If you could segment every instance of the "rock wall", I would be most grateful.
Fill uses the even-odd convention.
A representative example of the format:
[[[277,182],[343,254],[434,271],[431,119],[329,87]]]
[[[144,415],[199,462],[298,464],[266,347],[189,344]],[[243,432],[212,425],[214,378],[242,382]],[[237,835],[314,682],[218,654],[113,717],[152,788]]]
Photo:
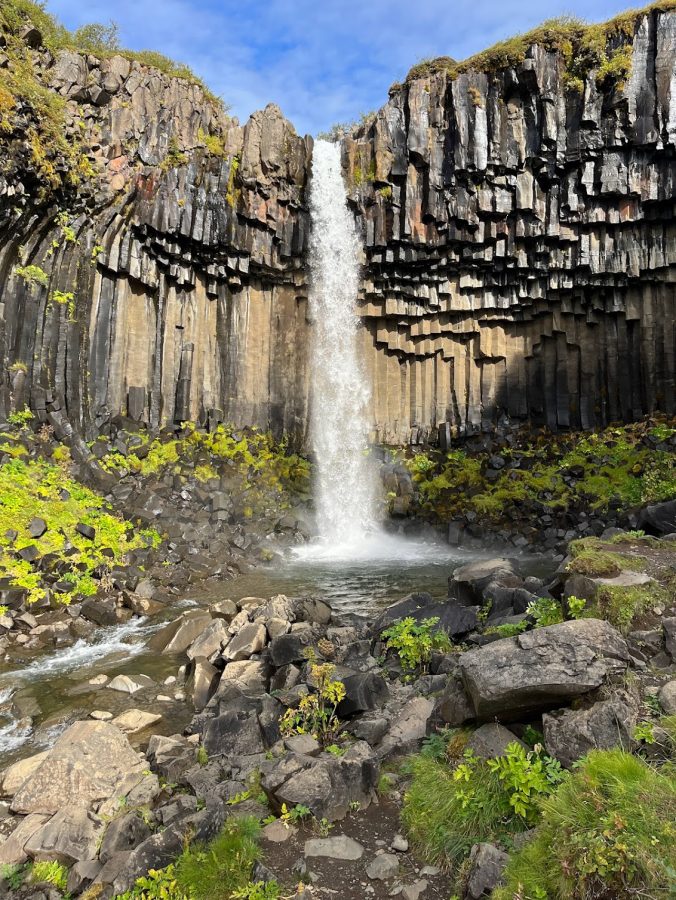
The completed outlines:
[[[535,45],[521,64],[493,72],[435,73],[395,87],[374,121],[345,143],[345,163],[365,239],[366,267],[361,305],[365,321],[364,342],[374,379],[374,419],[379,440],[398,443],[476,431],[512,419],[554,428],[591,427],[618,420],[632,420],[651,410],[675,411],[676,160],[676,12],[655,12],[639,17],[633,42],[631,73],[624,86],[597,83],[597,71],[589,71],[582,94],[566,88],[564,56]]]
[[[393,444],[441,439],[517,421],[557,428],[591,427],[657,410],[675,412],[676,12],[655,10],[632,23],[631,73],[624,84],[588,71],[581,94],[566,80],[566,54],[535,44],[520,63],[493,71],[424,72],[395,88],[373,121],[344,140],[344,161],[351,199],[364,235],[363,340],[374,383],[374,436]],[[72,51],[48,52],[33,28],[26,45],[38,79],[65,102],[64,131],[80,149],[80,184],[47,191],[31,143],[31,103],[19,104],[10,130],[0,127],[0,417],[29,404],[44,421],[66,420],[90,438],[120,414],[156,427],[184,420],[213,418],[289,432],[300,442],[306,438],[309,400],[306,248],[309,225],[306,199],[312,148],[271,105],[242,126],[225,116],[199,86],[117,55],[105,60]]]
[[[304,435],[307,418],[306,306],[303,259],[308,223],[304,200],[311,140],[300,138],[274,105],[253,115],[244,127],[226,117],[199,87],[118,56],[105,60],[66,50],[53,56],[41,48],[31,51],[42,81],[67,100],[66,123],[81,144],[85,177],[77,188],[41,201],[25,159],[0,177],[0,302],[1,414],[28,404],[45,420],[59,412],[91,437],[119,414],[156,426],[209,417]],[[22,134],[19,127],[10,148],[16,157]]]

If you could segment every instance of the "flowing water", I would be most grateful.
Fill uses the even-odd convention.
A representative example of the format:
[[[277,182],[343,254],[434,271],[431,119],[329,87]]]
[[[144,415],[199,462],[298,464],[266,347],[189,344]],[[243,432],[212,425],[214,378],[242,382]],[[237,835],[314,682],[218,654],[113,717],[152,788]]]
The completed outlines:
[[[312,220],[311,257],[311,308],[314,324],[312,382],[312,432],[317,472],[316,499],[319,538],[304,548],[231,581],[210,580],[167,607],[158,621],[136,620],[116,627],[98,629],[92,637],[69,646],[7,659],[0,667],[0,766],[48,747],[73,719],[86,717],[95,708],[116,714],[135,705],[145,706],[142,693],[135,697],[90,685],[93,675],[147,674],[167,693],[164,701],[151,700],[152,708],[163,713],[163,720],[152,730],[170,734],[181,730],[191,718],[190,704],[182,701],[179,682],[164,687],[166,677],[175,675],[186,658],[158,655],[147,648],[150,635],[189,605],[206,605],[224,598],[238,600],[248,596],[267,598],[280,592],[292,597],[313,596],[327,600],[337,614],[371,619],[380,610],[412,592],[425,591],[440,599],[447,596],[447,582],[454,569],[475,556],[436,541],[411,540],[383,532],[379,523],[379,478],[368,452],[370,386],[359,352],[359,322],[356,311],[359,270],[359,249],[353,218],[347,206],[338,146],[319,141],[315,143],[310,201]],[[524,558],[522,568],[530,574],[545,575],[541,562]]]
[[[314,144],[310,193],[311,231],[310,269],[311,280],[310,307],[313,325],[311,383],[312,391],[311,431],[317,466],[316,501],[320,548],[343,555],[359,549],[364,537],[378,531],[378,505],[377,474],[368,454],[370,389],[359,347],[359,320],[356,309],[360,273],[358,240],[353,217],[347,206],[341,166],[341,153],[339,144],[318,141]]]

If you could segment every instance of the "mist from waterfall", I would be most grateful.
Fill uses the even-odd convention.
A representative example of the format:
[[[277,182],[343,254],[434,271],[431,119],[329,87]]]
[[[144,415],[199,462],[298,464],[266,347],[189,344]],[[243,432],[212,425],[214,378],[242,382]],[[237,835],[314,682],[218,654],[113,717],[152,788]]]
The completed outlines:
[[[353,216],[347,205],[339,145],[319,140],[314,145],[310,191],[311,230],[310,245],[310,310],[313,324],[311,381],[312,397],[311,432],[316,461],[316,508],[320,540],[326,552],[345,553],[347,548],[359,549],[360,544],[378,529],[378,476],[368,454],[369,413],[371,394],[369,382],[360,352],[356,304],[360,278],[359,245]]]

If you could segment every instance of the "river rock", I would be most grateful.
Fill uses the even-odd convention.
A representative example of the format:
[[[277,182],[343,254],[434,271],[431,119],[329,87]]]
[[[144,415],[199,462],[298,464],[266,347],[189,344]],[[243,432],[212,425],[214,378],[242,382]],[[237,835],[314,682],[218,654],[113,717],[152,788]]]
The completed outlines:
[[[190,660],[200,657],[208,658],[220,652],[223,647],[230,641],[230,636],[226,622],[222,619],[215,619],[209,623],[202,633],[196,638],[187,650],[187,655]]]
[[[559,760],[564,767],[569,768],[580,758],[595,749],[606,750],[618,747],[627,751],[631,750],[634,742],[632,737],[637,718],[635,708],[620,699],[612,699],[595,703],[588,709],[576,710],[564,709],[544,714],[543,719],[544,744],[549,754]]]
[[[513,638],[503,639],[465,653],[460,657],[460,668],[466,689],[479,718],[511,718],[527,711],[545,708],[586,693],[601,686],[610,676],[620,674],[626,670],[630,658],[625,640],[608,622],[594,619],[582,619],[535,629]]]
[[[38,814],[30,814],[20,820],[14,830],[0,846],[0,865],[17,865],[25,862],[29,857],[23,848],[35,832],[39,831],[51,816]]]
[[[358,713],[383,707],[389,698],[389,691],[386,681],[378,672],[366,672],[340,677],[346,689],[346,695],[339,705],[337,711],[339,717],[344,718]]]
[[[26,780],[37,770],[47,756],[49,751],[44,751],[10,765],[4,772],[2,780],[2,796],[9,797],[13,797]]]
[[[308,635],[298,634],[300,633],[287,634],[285,633],[274,638],[270,645],[270,659],[275,667],[281,667],[289,665],[296,662],[301,662],[305,660],[305,655],[309,641]]]
[[[161,776],[172,782],[178,782],[182,775],[190,769],[196,763],[196,748],[183,737],[175,736],[152,735],[150,739],[146,756],[153,769]]]
[[[76,807],[63,809],[58,812],[27,840],[24,849],[28,856],[37,861],[48,861],[55,860],[69,866],[79,861],[89,860],[95,857],[99,839],[104,827],[102,821],[85,809]]]
[[[156,685],[149,677],[142,674],[133,676],[129,676],[121,674],[111,679],[105,686],[108,689],[123,693],[134,694],[143,689]]]
[[[376,619],[371,629],[372,636],[376,639],[380,638],[382,632],[395,622],[405,617],[411,617],[419,622],[428,618],[439,618],[437,627],[444,630],[451,638],[459,637],[468,633],[476,627],[478,622],[476,608],[466,606],[452,600],[446,601],[435,600],[429,593],[415,593],[409,595],[391,606]]]
[[[175,620],[153,635],[149,642],[150,649],[166,654],[175,654],[184,653],[206,628],[211,623],[211,617],[207,611],[199,609],[194,609],[185,612]]]
[[[252,622],[244,625],[241,629],[230,641],[223,651],[223,658],[229,662],[236,662],[249,659],[253,655],[260,652],[265,646],[267,637],[265,624]]]
[[[193,705],[197,711],[201,711],[206,706],[216,690],[219,682],[221,673],[206,659],[198,658],[193,660],[187,671],[186,684],[187,689],[192,695]]]
[[[449,596],[468,606],[483,604],[485,590],[489,584],[505,585],[509,587],[517,586],[521,581],[511,561],[505,558],[495,558],[488,560],[482,560],[464,565],[454,571],[453,575],[449,579]]]
[[[139,732],[149,727],[162,719],[162,715],[157,713],[153,713],[139,709],[132,708],[113,719],[112,724],[128,735]]]
[[[263,662],[251,660],[240,661],[228,663],[222,673],[219,688],[230,682],[237,686],[246,694],[254,696],[260,696],[267,692],[267,666]]]
[[[124,778],[133,773],[142,773],[143,765],[124,735],[110,723],[84,721],[73,724],[61,735],[38,767],[22,785],[13,798],[12,811],[25,814],[32,813],[54,814],[63,808],[86,807],[111,797]]]

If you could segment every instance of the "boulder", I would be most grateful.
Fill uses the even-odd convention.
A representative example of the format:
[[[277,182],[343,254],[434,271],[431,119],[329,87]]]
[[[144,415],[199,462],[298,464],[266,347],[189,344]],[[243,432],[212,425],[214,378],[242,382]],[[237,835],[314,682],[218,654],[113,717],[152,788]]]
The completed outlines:
[[[481,843],[473,846],[469,857],[465,896],[466,900],[478,900],[490,896],[495,887],[499,884],[503,871],[509,859],[508,854],[489,843]]]
[[[153,735],[150,739],[146,755],[149,762],[157,773],[172,782],[178,782],[183,774],[189,770],[196,762],[196,748],[182,737]]]
[[[93,859],[95,857],[99,838],[103,829],[103,822],[85,809],[77,806],[73,808],[65,808],[59,811],[31,836],[24,846],[27,855],[37,861],[56,861],[69,866],[77,862]]]
[[[270,645],[270,657],[271,661],[275,667],[282,667],[297,662],[302,662],[306,659],[305,655],[308,644],[308,636],[301,633],[294,633],[279,635],[273,639]]]
[[[130,774],[142,772],[144,766],[124,735],[110,723],[89,720],[75,723],[62,734],[39,766],[20,787],[12,800],[12,811],[20,813],[34,813],[53,814],[63,808],[86,807],[111,797],[122,780]]]
[[[648,506],[639,512],[637,527],[652,535],[660,536],[670,534],[676,532],[676,500],[670,500],[664,502]]]
[[[9,836],[0,846],[0,865],[6,865],[13,866],[26,862],[28,856],[24,849],[25,845],[32,836],[43,827],[50,817],[42,814],[30,814],[19,821],[16,827]]]
[[[505,558],[495,558],[487,560],[481,560],[464,565],[454,571],[453,575],[449,579],[449,597],[467,606],[483,604],[485,590],[489,584],[497,584],[512,587],[518,586],[521,582],[512,562]]]
[[[35,755],[19,761],[11,765],[5,770],[2,780],[2,795],[8,797],[13,797],[26,780],[34,773],[48,755],[48,751],[44,751]]]
[[[594,619],[581,619],[536,629],[513,638],[502,639],[463,654],[460,659],[460,668],[464,684],[478,718],[516,718],[524,712],[550,707],[597,689],[611,676],[620,674],[626,670],[630,657],[625,640],[608,622]]]
[[[437,601],[429,593],[416,593],[409,595],[386,609],[376,620],[371,629],[372,638],[379,639],[383,631],[396,621],[405,617],[412,617],[418,622],[430,618],[438,618],[439,622],[437,627],[443,629],[452,638],[466,634],[476,628],[478,621],[476,608],[466,606],[454,601]]]
[[[221,674],[207,659],[198,658],[193,659],[188,669],[186,683],[187,690],[192,694],[193,705],[198,712],[204,709],[216,690],[220,679]]]
[[[451,675],[445,688],[436,700],[432,718],[435,723],[458,727],[475,718],[474,709],[466,693],[462,682]]]
[[[267,634],[265,626],[262,622],[252,622],[244,625],[230,641],[223,651],[223,658],[230,663],[249,659],[252,655],[260,652],[266,646]]]
[[[211,622],[211,617],[207,611],[199,609],[192,609],[187,611],[152,636],[149,643],[150,649],[166,654],[176,654],[185,652]]]
[[[498,723],[487,723],[474,730],[468,740],[467,745],[479,758],[490,759],[504,755],[509,745],[515,743],[528,750],[526,745],[509,730]]]
[[[363,742],[355,742],[343,757],[336,758],[327,754],[317,757],[289,753],[278,761],[263,778],[261,783],[274,808],[279,809],[285,803],[289,809],[299,803],[308,806],[317,819],[326,818],[330,821],[343,818],[348,812],[352,803],[359,803],[365,807],[370,803],[377,786],[380,768],[378,759],[370,747]]]
[[[375,709],[384,706],[389,697],[389,690],[385,679],[377,672],[358,673],[341,678],[346,690],[346,697],[338,706],[337,713],[341,718],[345,718],[356,713]]]
[[[230,640],[230,636],[227,623],[223,618],[217,618],[210,622],[202,632],[192,643],[187,650],[187,655],[191,660],[201,657],[208,658],[215,654],[219,653],[222,649]]]
[[[131,850],[137,846],[151,834],[151,830],[142,818],[135,812],[130,812],[115,819],[108,824],[103,837],[98,855],[100,862],[104,864],[110,860],[115,853]]]
[[[595,749],[606,750],[619,747],[630,752],[633,744],[632,734],[636,723],[636,709],[618,698],[597,702],[587,709],[576,710],[562,709],[543,715],[544,742],[548,753],[560,761],[564,767],[569,768],[580,758]]]
[[[156,684],[147,676],[142,674],[131,677],[126,675],[121,674],[116,676],[105,685],[106,688],[123,693],[134,694],[141,690],[154,686]]]
[[[377,749],[378,756],[382,759],[392,753],[397,752],[405,753],[416,748],[418,743],[425,737],[429,720],[433,712],[434,706],[432,701],[423,697],[414,697],[403,706],[393,721]]]
[[[112,720],[112,724],[127,734],[137,733],[149,727],[162,719],[161,714],[153,713],[139,709],[129,709]]]
[[[663,710],[668,715],[676,714],[676,680],[672,680],[662,685],[659,691],[658,697]]]
[[[261,696],[266,693],[267,685],[267,667],[265,663],[260,661],[245,660],[241,661],[228,663],[222,673],[219,688],[224,687],[230,682],[239,688],[245,694],[253,696]]]
[[[205,726],[203,734],[203,744],[209,756],[219,754],[229,756],[240,755],[244,756],[264,752],[265,748],[257,716],[251,713],[238,712],[233,710],[210,719]]]

